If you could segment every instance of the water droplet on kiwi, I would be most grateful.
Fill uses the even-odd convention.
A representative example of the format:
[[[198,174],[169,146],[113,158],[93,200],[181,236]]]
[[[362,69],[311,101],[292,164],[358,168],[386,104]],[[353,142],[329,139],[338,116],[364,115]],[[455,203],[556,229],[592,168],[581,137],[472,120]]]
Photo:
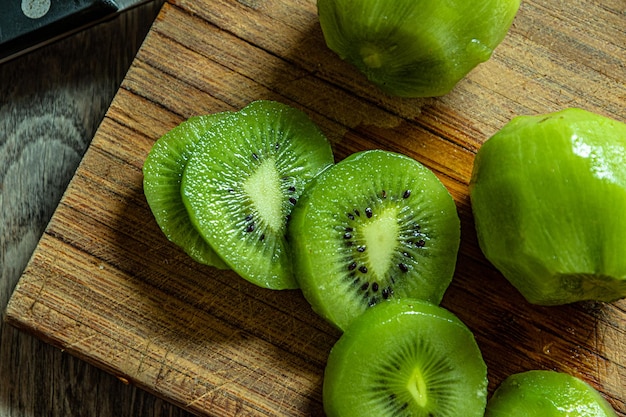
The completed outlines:
[[[467,47],[467,51],[470,55],[475,57],[478,62],[484,62],[488,60],[491,56],[494,50],[478,39],[472,39]]]

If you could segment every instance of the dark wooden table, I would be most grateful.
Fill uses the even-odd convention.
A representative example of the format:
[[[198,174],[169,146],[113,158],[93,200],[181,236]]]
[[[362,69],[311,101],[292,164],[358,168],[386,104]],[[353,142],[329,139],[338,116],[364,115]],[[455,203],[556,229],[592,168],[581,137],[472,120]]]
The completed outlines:
[[[183,416],[187,413],[45,343],[10,327],[4,322],[5,308],[9,298],[60,198],[79,163],[150,26],[162,4],[162,0],[154,0],[147,4],[124,12],[113,19],[0,65],[0,353],[0,417],[29,416]]]

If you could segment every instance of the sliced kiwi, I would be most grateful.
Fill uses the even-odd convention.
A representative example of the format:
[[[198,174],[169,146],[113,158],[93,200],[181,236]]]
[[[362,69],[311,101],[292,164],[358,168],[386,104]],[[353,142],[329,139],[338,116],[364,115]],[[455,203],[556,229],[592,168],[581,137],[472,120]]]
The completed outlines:
[[[370,150],[353,154],[320,174],[307,189],[293,213],[289,228],[296,275],[304,295],[316,312],[341,329],[345,329],[350,322],[368,308],[384,300],[396,297],[410,297],[439,303],[451,281],[455,267],[460,238],[460,224],[454,200],[433,172],[412,158],[396,153],[380,150]]]
[[[609,403],[599,392],[586,382],[572,375],[566,373],[548,370],[532,370],[508,376],[496,390],[488,402],[485,417],[618,417]]]
[[[288,219],[301,194],[311,179],[334,162],[330,144],[318,127],[302,111],[278,102],[262,100],[253,102],[230,117],[216,123],[208,130],[187,164],[183,175],[182,186],[183,200],[192,221],[203,237],[231,269],[247,280],[260,286],[272,289],[297,288],[290,259],[286,234]]]
[[[191,222],[188,215],[181,196],[181,185],[182,175],[189,158],[200,139],[209,128],[218,121],[231,115],[231,111],[191,117],[169,131],[156,141],[143,164],[143,186],[146,199],[158,225],[169,240],[179,246],[196,261],[222,269],[229,268],[205,241]]]
[[[485,143],[477,153],[470,183],[470,195],[479,243],[485,255],[531,303],[553,305],[586,300],[612,301],[626,296],[626,168],[626,124],[580,109],[570,108],[553,113],[531,116],[519,116],[511,121]]]
[[[496,46],[504,39],[520,5],[520,0],[484,0],[479,3],[466,0],[318,0],[317,4],[319,19],[327,45],[342,58],[354,65],[382,90],[394,95],[409,97],[442,95],[450,91],[456,83],[480,63],[489,59]]]
[[[483,417],[487,400],[487,370],[480,351],[472,333],[461,320],[448,310],[424,301],[403,299],[384,302],[370,309],[352,322],[331,350],[325,372],[323,386],[323,398],[324,408],[328,417],[384,417],[388,416],[401,417]]]

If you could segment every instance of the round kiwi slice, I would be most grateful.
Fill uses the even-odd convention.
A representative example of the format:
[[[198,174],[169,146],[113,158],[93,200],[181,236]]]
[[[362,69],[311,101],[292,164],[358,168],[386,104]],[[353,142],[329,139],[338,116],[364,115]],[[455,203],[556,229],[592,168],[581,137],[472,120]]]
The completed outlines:
[[[293,275],[286,234],[288,219],[301,194],[311,179],[334,162],[330,144],[317,126],[303,112],[285,104],[261,99],[251,103],[233,115],[212,125],[196,148],[185,169],[182,182],[182,197],[192,221],[203,237],[231,269],[247,280],[262,287],[273,289],[297,288],[297,283]]]
[[[454,200],[433,172],[415,160],[404,155],[382,150],[370,150],[354,154],[321,173],[307,189],[293,212],[289,228],[296,275],[303,293],[316,312],[341,329],[345,329],[350,322],[368,308],[384,300],[396,297],[408,297],[426,300],[438,304],[451,281],[455,268],[460,239],[460,223]]]
[[[626,124],[580,109],[570,108],[553,113],[534,116],[519,116],[511,121],[485,143],[477,153],[470,183],[470,194],[479,244],[486,257],[531,303],[553,305],[585,300],[612,301],[626,296],[626,160]]]
[[[366,417],[370,416],[425,417],[433,416],[442,417],[483,417],[487,400],[487,370],[478,346],[471,331],[451,311],[424,301],[404,299],[384,302],[370,309],[352,322],[331,350],[325,372],[323,386],[323,398],[324,408],[328,417]]]
[[[383,90],[393,95],[408,97],[440,96],[450,91],[456,83],[480,63],[489,59],[494,49],[505,37],[520,5],[520,0],[484,0],[479,3],[463,0],[318,0],[317,5],[320,24],[328,47],[356,67]]]
[[[606,399],[588,383],[567,373],[548,370],[533,370],[511,375],[501,383],[488,402],[485,417],[617,417],[616,413]]]
[[[190,220],[181,197],[181,182],[183,172],[189,158],[200,139],[210,126],[222,119],[231,115],[231,111],[191,117],[169,131],[157,140],[150,151],[143,165],[143,188],[146,199],[158,225],[168,239],[180,247],[195,260],[201,263],[223,269],[229,268],[204,240]]]

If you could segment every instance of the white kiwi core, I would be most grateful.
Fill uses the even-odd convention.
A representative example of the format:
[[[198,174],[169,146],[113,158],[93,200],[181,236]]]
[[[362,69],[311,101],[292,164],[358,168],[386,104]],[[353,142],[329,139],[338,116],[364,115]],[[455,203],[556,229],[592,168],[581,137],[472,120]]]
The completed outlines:
[[[376,47],[372,45],[365,45],[360,49],[360,53],[363,61],[367,67],[375,69],[379,68],[383,66],[383,59],[381,51]]]
[[[409,379],[406,387],[419,406],[424,407],[427,405],[428,401],[426,384],[424,378],[422,374],[418,368],[416,368]]]
[[[283,225],[282,206],[283,196],[281,190],[280,176],[273,158],[269,158],[263,160],[253,173],[246,180],[243,185],[244,191],[251,201],[253,206],[259,214],[261,219],[265,222],[270,229],[274,231],[279,231]]]
[[[393,254],[397,249],[398,242],[399,226],[397,216],[399,210],[395,207],[389,207],[384,210],[373,217],[370,222],[363,226],[363,236],[366,244],[370,271],[378,278],[384,277],[390,267]]]

